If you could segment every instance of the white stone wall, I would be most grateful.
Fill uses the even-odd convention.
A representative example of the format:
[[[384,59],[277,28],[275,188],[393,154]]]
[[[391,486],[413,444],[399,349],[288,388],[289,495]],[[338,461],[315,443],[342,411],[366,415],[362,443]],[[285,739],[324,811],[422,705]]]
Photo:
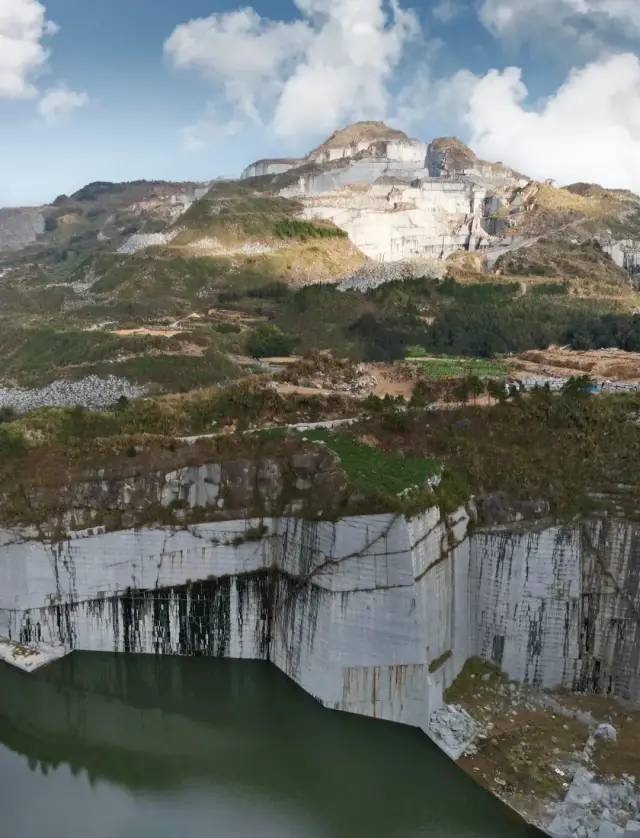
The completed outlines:
[[[324,184],[330,191],[320,190],[320,194],[309,194],[305,201],[305,218],[329,220],[346,231],[353,242],[369,258],[387,262],[422,257],[442,258],[460,249],[476,249],[485,239],[488,244],[490,237],[482,228],[486,191],[467,183],[448,181],[436,182],[429,180],[416,187],[378,183],[365,190],[336,189],[328,184]]]
[[[477,532],[467,538],[468,516],[463,509],[444,522],[435,508],[410,521],[394,515],[350,517],[334,523],[288,518],[207,523],[179,529],[161,527],[108,533],[86,532],[54,545],[6,531],[0,538],[0,634],[22,642],[64,643],[69,649],[185,654],[268,659],[328,707],[404,722],[424,729],[467,659],[474,655],[496,661],[512,679],[540,685],[592,688],[636,699],[640,694],[640,528],[623,522],[593,522],[526,532]]]
[[[609,242],[603,245],[603,250],[610,255],[615,264],[624,269],[633,277],[640,273],[640,240],[621,240]]]
[[[245,179],[262,176],[282,174],[302,164],[305,161],[299,160],[261,160],[253,163],[244,169],[241,175],[241,179]]]
[[[470,605],[469,625],[474,629],[475,642],[472,653],[499,664],[510,678],[536,685],[610,693],[632,700],[640,699],[640,526],[628,522],[611,520],[586,522],[539,531],[478,533],[471,538]]]
[[[579,532],[573,527],[521,533],[505,532],[478,534],[473,538],[470,583],[471,621],[475,626],[475,654],[500,666],[512,679],[540,686],[572,686],[578,658],[579,604],[581,589]]]
[[[435,631],[429,645],[425,620],[429,618],[425,603],[439,601],[437,623],[447,607],[446,595],[428,593],[429,572],[423,576],[419,595],[416,587],[411,540],[419,538],[421,555],[436,555],[442,542],[442,526],[431,532],[432,511],[422,527],[391,515],[346,518],[337,523],[274,519],[197,525],[183,530],[161,528],[109,533],[83,533],[59,545],[28,541],[13,533],[4,533],[0,554],[0,633],[21,641],[63,642],[70,648],[93,650],[207,654],[269,659],[325,705],[426,727],[431,705],[427,647],[440,648],[443,642]]]

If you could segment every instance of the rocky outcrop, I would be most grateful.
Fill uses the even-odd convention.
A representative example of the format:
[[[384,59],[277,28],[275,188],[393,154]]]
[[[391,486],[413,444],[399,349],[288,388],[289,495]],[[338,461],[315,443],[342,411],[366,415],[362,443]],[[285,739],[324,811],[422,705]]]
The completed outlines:
[[[608,242],[603,245],[603,250],[609,254],[614,263],[625,270],[630,275],[632,283],[636,286],[640,288],[640,240],[629,240],[624,240]]]
[[[45,219],[43,213],[38,208],[18,208],[14,209],[0,209],[0,251],[18,249],[35,242],[38,236],[45,232]]]
[[[308,218],[329,220],[349,233],[351,240],[370,259],[386,262],[424,258],[442,259],[457,250],[475,250],[490,243],[493,237],[483,227],[486,190],[469,182],[449,180],[436,181],[426,180],[414,185],[383,183],[375,183],[364,189],[349,187],[316,191],[316,186],[304,186],[312,191],[306,192],[303,201],[305,207],[304,216]],[[368,165],[368,161],[356,165],[355,176]]]
[[[182,526],[192,520],[233,519],[275,515],[337,516],[347,499],[347,488],[344,473],[335,455],[324,446],[305,451],[294,446],[289,450],[257,449],[248,447],[242,452],[216,460],[185,465],[200,455],[189,452],[190,444],[186,442],[180,452],[155,453],[155,470],[136,460],[139,452],[135,446],[130,447],[131,465],[118,465],[117,471],[101,469],[94,478],[67,482],[65,470],[48,471],[47,480],[34,479],[29,487],[4,486],[0,491],[0,513],[4,521],[19,525],[31,524],[33,533],[42,539],[59,539],[72,532],[81,531],[99,532],[160,524]]]
[[[301,161],[289,160],[258,161],[245,170],[244,176],[287,172],[287,179],[282,181],[280,195],[302,203],[304,218],[329,220],[348,233],[352,242],[370,259],[383,262],[417,259],[442,259],[459,250],[474,250],[491,245],[496,235],[503,235],[506,224],[502,217],[504,204],[514,191],[527,184],[527,179],[502,166],[483,163],[461,142],[452,138],[437,140],[428,145],[380,122],[362,122],[338,131]]]
[[[282,158],[278,159],[264,159],[256,161],[244,169],[241,175],[242,179],[282,174],[287,172],[302,165],[304,161],[300,159],[292,158]]]

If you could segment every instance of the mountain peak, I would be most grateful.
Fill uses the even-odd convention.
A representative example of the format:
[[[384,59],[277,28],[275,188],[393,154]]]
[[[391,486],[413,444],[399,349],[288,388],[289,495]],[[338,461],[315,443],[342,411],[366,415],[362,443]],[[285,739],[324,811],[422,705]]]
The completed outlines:
[[[355,144],[364,143],[374,143],[380,141],[401,141],[409,142],[409,138],[403,131],[392,128],[382,121],[359,121],[334,131],[331,136],[309,154],[309,158],[324,150],[342,148]]]

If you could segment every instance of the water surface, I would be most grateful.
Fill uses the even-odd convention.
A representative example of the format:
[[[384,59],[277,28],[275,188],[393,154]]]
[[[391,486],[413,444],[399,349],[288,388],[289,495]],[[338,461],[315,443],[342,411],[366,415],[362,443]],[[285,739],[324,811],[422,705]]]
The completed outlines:
[[[326,710],[266,663],[77,653],[34,675],[25,675],[0,664],[0,838],[382,838],[531,838],[534,834],[453,765],[421,733],[408,728]]]

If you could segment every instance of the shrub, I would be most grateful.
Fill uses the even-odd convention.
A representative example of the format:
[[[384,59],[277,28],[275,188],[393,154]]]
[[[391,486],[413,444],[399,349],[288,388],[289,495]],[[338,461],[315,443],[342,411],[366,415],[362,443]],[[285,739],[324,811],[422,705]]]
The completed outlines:
[[[0,459],[16,458],[24,455],[27,451],[27,445],[23,435],[18,431],[14,429],[6,427],[0,427]]]
[[[247,350],[252,357],[260,357],[286,356],[291,354],[298,340],[293,336],[284,332],[276,326],[270,325],[266,325],[258,328],[250,335],[247,341]]]
[[[0,407],[0,423],[4,423],[11,422],[17,419],[17,413],[15,409],[11,406]]]
[[[573,376],[563,385],[562,392],[563,396],[570,398],[585,396],[590,394],[594,390],[595,383],[591,377],[587,374],[579,376]]]
[[[316,238],[347,237],[347,233],[338,227],[326,225],[326,226],[317,225],[305,220],[290,218],[292,219],[282,219],[274,224],[274,234],[281,238],[295,238],[305,240],[308,238]]]

